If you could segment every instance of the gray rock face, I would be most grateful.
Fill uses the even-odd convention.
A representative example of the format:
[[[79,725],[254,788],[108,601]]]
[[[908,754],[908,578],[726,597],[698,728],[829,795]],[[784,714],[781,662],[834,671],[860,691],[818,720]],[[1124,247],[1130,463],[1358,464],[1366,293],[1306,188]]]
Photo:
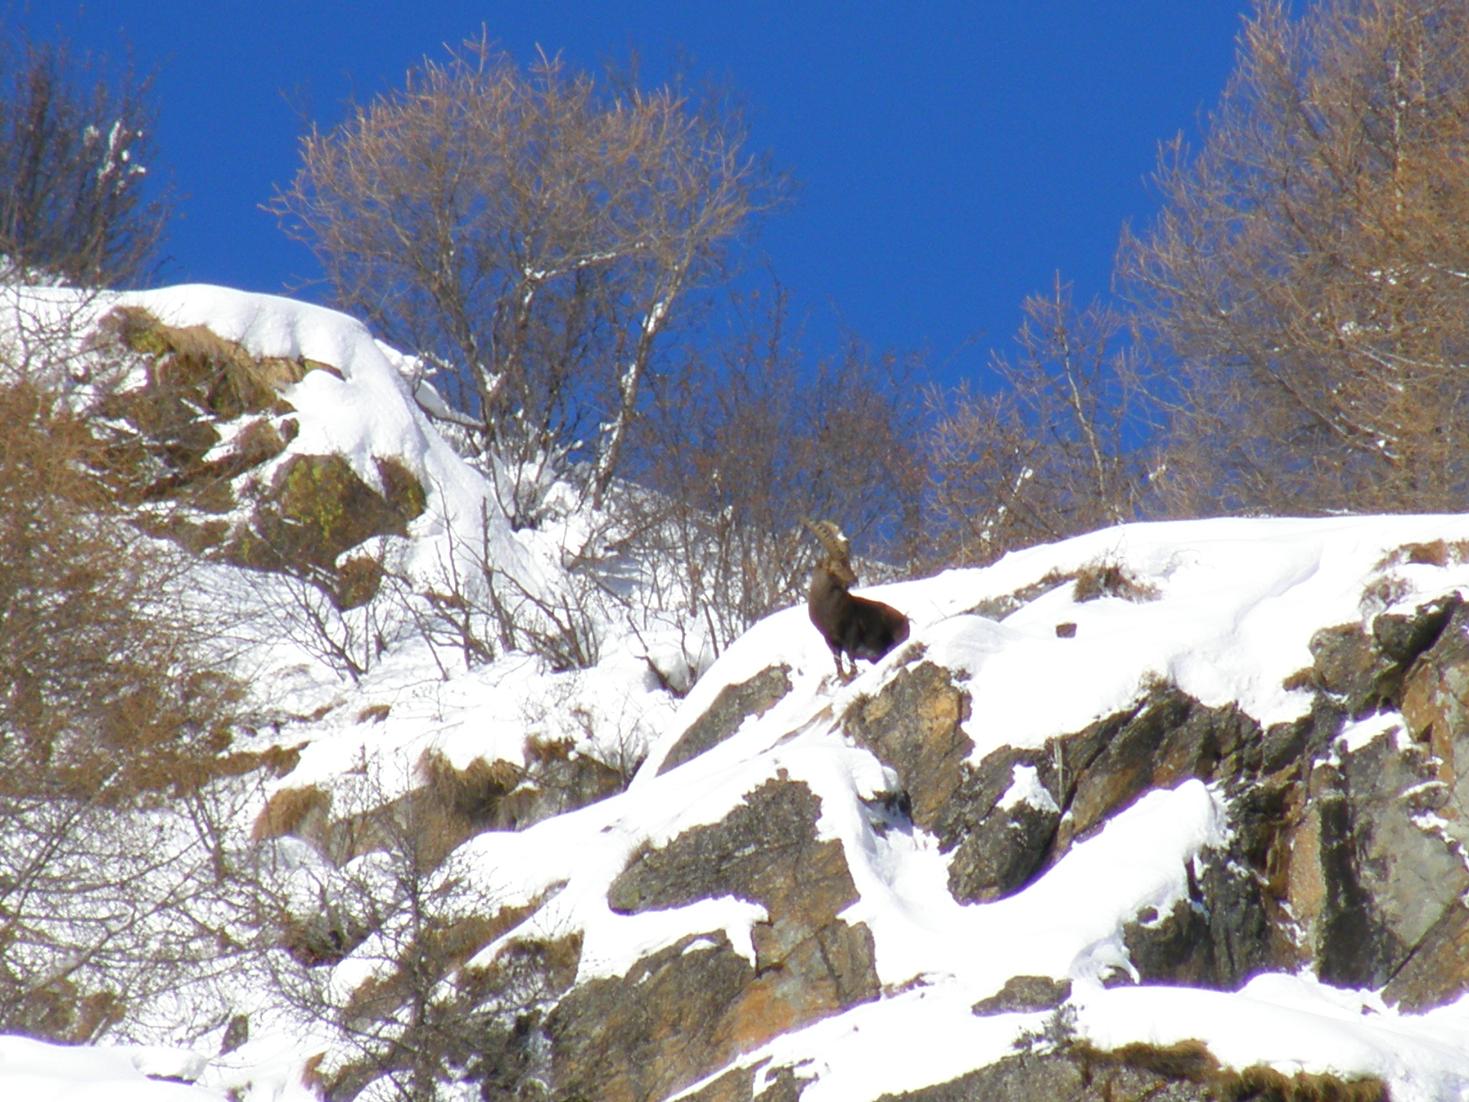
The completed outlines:
[[[1428,932],[1469,887],[1469,873],[1459,852],[1431,827],[1432,817],[1445,808],[1447,792],[1435,779],[1426,755],[1415,746],[1398,747],[1390,736],[1383,736],[1345,757],[1339,767],[1321,767],[1311,777],[1307,818],[1318,842],[1299,856],[1316,862],[1325,889],[1318,903],[1315,946],[1323,980],[1343,986],[1379,987],[1395,974]]]
[[[951,1082],[900,1094],[885,1095],[879,1102],[1033,1102],[1112,1102],[1116,1099],[1147,1099],[1151,1102],[1202,1102],[1219,1098],[1208,1087],[1185,1080],[1172,1080],[1155,1072],[1125,1066],[1097,1069],[1083,1060],[1064,1055],[1016,1056],[1006,1058]]]
[[[790,691],[789,668],[782,665],[767,668],[746,681],[723,689],[708,710],[691,724],[670,751],[659,769],[660,775],[698,756],[732,735],[748,717],[762,715]]]
[[[1451,905],[1445,909],[1439,919],[1409,954],[1385,990],[1385,999],[1407,1011],[1421,1011],[1446,1004],[1459,998],[1469,986],[1469,906]]]
[[[1469,883],[1469,610],[1454,598],[1373,623],[1317,632],[1312,667],[1291,680],[1316,694],[1309,716],[1265,730],[1235,707],[1210,708],[1162,682],[1126,710],[1030,749],[1003,747],[974,763],[969,698],[951,671],[918,656],[840,718],[841,733],[889,767],[896,789],[873,798],[867,812],[880,831],[918,827],[935,838],[948,863],[950,892],[963,903],[996,900],[1021,889],[1147,792],[1199,778],[1228,802],[1228,844],[1201,854],[1188,869],[1188,894],[1166,913],[1141,912],[1124,930],[1124,945],[1141,981],[1235,990],[1261,971],[1315,968],[1327,983],[1384,987],[1388,999],[1412,1010],[1441,1005],[1469,989]],[[639,914],[729,895],[761,905],[768,916],[753,928],[753,963],[718,930],[688,937],[642,959],[625,975],[569,985],[535,1021],[549,1055],[533,1065],[548,1084],[546,1098],[652,1102],[702,1081],[698,1102],[748,1102],[761,1082],[763,1102],[797,1102],[808,1082],[802,1070],[736,1063],[775,1036],[881,995],[868,930],[837,918],[858,896],[840,843],[816,835],[821,802],[807,786],[781,774],[757,788],[719,822],[689,829],[660,847],[640,850],[608,887],[608,905],[619,914]],[[946,1083],[887,1097],[922,1102],[1257,1098],[1382,1099],[1382,1083],[1223,1070],[1200,1044],[1099,1053],[1065,1034],[1068,982],[1051,976],[1018,976],[973,1008],[979,1016],[1055,1011],[1056,1029],[1029,1049]],[[776,666],[726,690],[678,742],[664,770],[711,749],[791,690],[789,670]],[[1383,711],[1383,735],[1346,745],[1339,737],[1349,719]]]

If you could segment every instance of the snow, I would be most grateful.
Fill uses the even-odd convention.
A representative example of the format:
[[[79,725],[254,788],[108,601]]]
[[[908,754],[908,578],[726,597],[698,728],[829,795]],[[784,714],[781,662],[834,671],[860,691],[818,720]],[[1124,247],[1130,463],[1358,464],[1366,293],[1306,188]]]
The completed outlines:
[[[1195,780],[1144,795],[1020,892],[990,904],[959,904],[947,890],[947,858],[921,829],[876,829],[865,803],[899,786],[891,772],[841,735],[837,717],[919,655],[952,670],[973,704],[964,726],[976,762],[1001,746],[1034,748],[1135,703],[1155,682],[1171,682],[1209,706],[1234,703],[1265,726],[1304,715],[1311,696],[1284,686],[1309,663],[1312,633],[1469,587],[1469,565],[1396,562],[1392,552],[1410,543],[1469,540],[1469,515],[1221,520],[1125,526],[1009,555],[997,564],[863,590],[906,611],[914,624],[909,642],[844,686],[833,679],[830,653],[798,607],[774,613],[732,644],[679,702],[654,684],[643,657],[677,647],[651,631],[645,646],[612,621],[599,622],[603,660],[589,669],[558,674],[514,652],[476,669],[440,669],[423,648],[394,648],[355,686],[285,640],[261,634],[249,651],[283,716],[277,744],[300,748],[299,764],[260,794],[318,784],[346,803],[371,787],[385,800],[412,788],[430,751],[462,769],[478,758],[525,766],[528,740],[563,741],[604,761],[646,759],[625,792],[519,831],[480,833],[455,851],[453,878],[503,908],[541,904],[526,926],[506,932],[467,963],[485,965],[514,937],[581,935],[580,980],[624,975],[649,953],[684,942],[695,953],[724,940],[753,961],[752,925],[766,918],[764,907],[732,896],[628,916],[607,907],[607,887],[635,853],[722,818],[762,783],[781,775],[806,784],[821,802],[818,837],[841,843],[858,895],[841,917],[871,929],[884,997],[782,1036],[737,1059],[764,1082],[782,1066],[814,1078],[803,1099],[857,1102],[945,1081],[1011,1053],[1018,1035],[1041,1028],[1046,1014],[973,1015],[970,1008],[1018,974],[1070,979],[1079,1033],[1103,1046],[1202,1038],[1224,1064],[1384,1077],[1398,1102],[1469,1098],[1469,1001],[1417,1015],[1387,1007],[1376,993],[1334,990],[1308,975],[1261,974],[1236,993],[1137,984],[1121,931],[1187,900],[1190,863],[1229,840],[1229,809],[1222,794]],[[408,391],[414,361],[379,343],[354,318],[283,298],[195,285],[89,299],[82,331],[118,304],[142,306],[173,326],[202,325],[262,356],[302,357],[329,365],[285,391],[302,425],[287,454],[337,451],[371,484],[377,459],[396,458],[425,479],[431,502],[404,545],[415,568],[428,571],[489,529],[488,555],[538,593],[562,583],[560,532],[511,531],[482,478],[435,431]],[[170,1050],[56,1046],[16,1037],[0,1037],[0,1097],[92,1099],[308,1098],[301,1069],[325,1044],[281,1020],[276,1030],[252,1024],[252,1041],[224,1057],[210,1034]],[[710,751],[659,774],[681,733],[724,690],[775,664],[786,665],[792,691]],[[1078,601],[1070,578],[1096,564],[1116,564],[1139,583],[1143,595]],[[276,842],[284,875],[302,892],[316,891],[333,870],[303,842]],[[1001,805],[1056,809],[1035,768],[1016,766]],[[331,982],[347,993],[373,972],[383,947],[368,944],[335,967]],[[1401,729],[1401,717],[1377,716],[1345,731],[1340,753]],[[30,287],[17,317],[66,309],[65,291]],[[256,1023],[272,1021],[260,992],[237,995]],[[263,598],[226,570],[220,583],[243,601]],[[1014,596],[999,620],[974,611]],[[193,1085],[147,1079],[148,1072],[191,1078]]]
[[[1042,810],[1059,813],[1060,809],[1051,794],[1040,782],[1038,772],[1033,766],[1017,764],[1012,771],[1012,784],[1001,797],[997,804],[998,808],[1007,810],[1026,805]]]
[[[1469,1035],[1469,1005],[1459,1004],[1415,1018],[1395,1014],[1370,993],[1329,988],[1308,975],[1259,975],[1237,993],[1178,988],[1123,987],[1088,990],[1077,999],[1079,1028],[1104,1048],[1140,1040],[1166,1045],[1189,1039],[1206,1038],[1211,1052],[1225,1064],[1236,1068],[1264,1062],[1287,1074],[1332,1072],[1381,1077],[1391,1085],[1394,1102],[1442,1102],[1469,1097],[1469,1080],[1465,1079],[1466,1040]]]
[[[9,1099],[54,1100],[58,1102],[215,1102],[220,1096],[192,1085],[149,1078],[149,1074],[174,1074],[184,1068],[165,1066],[161,1072],[158,1066],[159,1054],[145,1048],[116,1048],[105,1046],[62,1046],[17,1036],[0,1036],[0,1094]]]

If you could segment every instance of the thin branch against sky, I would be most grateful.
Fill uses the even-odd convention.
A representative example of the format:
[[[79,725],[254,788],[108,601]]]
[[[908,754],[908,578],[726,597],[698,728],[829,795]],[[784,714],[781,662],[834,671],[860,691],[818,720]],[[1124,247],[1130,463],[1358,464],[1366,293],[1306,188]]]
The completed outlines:
[[[973,371],[1016,330],[1024,297],[1049,287],[1059,268],[1083,301],[1106,291],[1121,222],[1148,216],[1156,201],[1145,186],[1157,143],[1191,127],[1222,90],[1245,2],[1185,4],[1162,0],[1106,5],[1070,0],[1038,5],[959,2],[904,6],[869,3],[693,5],[664,0],[614,5],[562,1],[491,9],[463,0],[416,5],[290,2],[192,4],[181,0],[114,0],[104,5],[33,5],[22,15],[32,33],[68,35],[78,46],[115,53],[127,42],[141,65],[159,67],[159,154],[175,171],[183,216],[169,230],[163,281],[210,281],[269,293],[293,289],[317,275],[313,258],[259,207],[298,167],[297,141],[310,120],[329,128],[346,104],[400,86],[408,67],[476,33],[488,14],[490,35],[523,60],[540,47],[588,70],[635,57],[645,83],[678,71],[724,83],[748,105],[754,147],[763,148],[802,184],[797,201],[768,223],[761,245],[799,315],[810,315],[806,338],[830,351],[843,330],[881,347],[925,349],[939,372]]]

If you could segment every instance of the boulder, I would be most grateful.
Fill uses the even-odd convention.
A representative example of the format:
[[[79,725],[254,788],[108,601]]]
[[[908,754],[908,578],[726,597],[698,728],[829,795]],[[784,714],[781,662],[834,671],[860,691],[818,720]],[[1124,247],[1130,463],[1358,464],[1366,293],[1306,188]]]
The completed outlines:
[[[997,993],[973,1005],[972,1011],[977,1017],[1005,1013],[1028,1013],[1057,1008],[1071,996],[1071,981],[1067,979],[1059,980],[1043,976],[1020,975],[1010,978]]]
[[[1450,909],[1459,907],[1469,881],[1462,850],[1436,826],[1450,799],[1447,788],[1437,780],[1431,759],[1423,750],[1390,731],[1343,755],[1338,762],[1321,762],[1305,784],[1303,811],[1289,838],[1287,889],[1290,905],[1324,982],[1351,987],[1380,987],[1393,977]]]
[[[668,753],[658,771],[662,774],[705,752],[734,734],[747,718],[764,714],[790,691],[789,667],[785,665],[769,667],[743,682],[727,686],[721,690],[707,710],[691,723]]]
[[[662,847],[638,852],[608,889],[609,906],[625,914],[679,907],[702,899],[733,896],[763,905],[767,917],[752,930],[755,962],[735,951],[722,931],[693,935],[638,962],[627,975],[579,984],[559,1004],[548,1020],[558,1097],[594,1097],[615,1102],[660,1098],[705,1077],[774,1036],[879,995],[870,932],[836,917],[858,897],[839,842],[816,838],[820,802],[805,785],[780,776],[759,787],[719,823],[691,828]]]

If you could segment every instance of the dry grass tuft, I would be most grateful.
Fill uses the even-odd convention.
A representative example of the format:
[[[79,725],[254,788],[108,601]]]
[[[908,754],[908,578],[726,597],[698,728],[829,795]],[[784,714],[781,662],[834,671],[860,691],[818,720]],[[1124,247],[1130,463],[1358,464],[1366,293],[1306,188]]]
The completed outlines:
[[[326,827],[331,805],[331,797],[319,787],[313,785],[279,790],[269,799],[256,820],[252,830],[252,840],[260,842],[288,835],[300,836],[307,833],[318,837]]]
[[[1188,1040],[1165,1046],[1136,1043],[1111,1050],[1100,1050],[1082,1041],[1070,1041],[1065,1049],[1089,1068],[1126,1067],[1148,1071],[1170,1080],[1187,1082],[1208,1087],[1210,1096],[1225,1102],[1387,1102],[1389,1096],[1384,1082],[1373,1078],[1344,1079],[1334,1075],[1299,1073],[1290,1076],[1262,1064],[1236,1071],[1222,1066],[1202,1041]]]
[[[1139,580],[1121,563],[1114,560],[1103,558],[1084,565],[1075,573],[1073,595],[1076,602],[1084,602],[1104,597],[1115,597],[1136,602],[1155,600],[1160,596],[1157,587]]]

